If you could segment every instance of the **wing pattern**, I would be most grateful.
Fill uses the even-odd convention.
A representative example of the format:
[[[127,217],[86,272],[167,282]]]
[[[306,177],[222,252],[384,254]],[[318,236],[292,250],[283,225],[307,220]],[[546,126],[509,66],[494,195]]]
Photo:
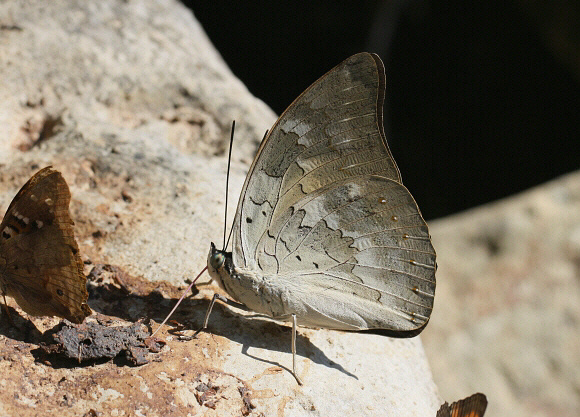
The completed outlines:
[[[441,406],[436,415],[436,417],[483,417],[484,414],[487,407],[487,399],[485,395],[481,393],[476,393],[471,396],[453,403],[450,405],[446,402]]]
[[[56,315],[77,323],[81,322],[92,312],[86,303],[88,296],[82,262],[74,236],[72,220],[69,213],[70,192],[62,174],[48,166],[37,173],[23,186],[10,205],[0,225],[0,283],[2,292],[6,295],[13,297],[24,311],[32,315]]]
[[[383,130],[382,111],[385,84],[383,63],[374,55],[363,53],[351,57],[325,75],[304,92],[282,115],[263,142],[245,183],[238,207],[234,228],[233,263],[247,270],[259,270],[272,284],[284,288],[286,311],[297,312],[302,325],[350,330],[383,329],[406,332],[423,328],[430,316],[435,288],[435,252],[431,244],[427,227],[412,196],[402,184],[397,166],[388,148]]]

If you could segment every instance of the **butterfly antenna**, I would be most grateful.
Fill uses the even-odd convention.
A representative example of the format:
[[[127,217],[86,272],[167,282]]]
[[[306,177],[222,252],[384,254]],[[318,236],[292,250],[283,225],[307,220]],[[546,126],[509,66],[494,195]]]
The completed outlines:
[[[224,249],[225,252],[225,248],[228,246],[233,230],[233,226],[230,230],[230,233],[226,242],[225,243],[223,251]],[[265,139],[269,132],[269,130],[266,130],[266,131],[262,140],[262,141]],[[229,178],[229,160],[228,162],[228,180]],[[229,158],[231,161],[231,143],[230,146],[230,158]],[[233,141],[233,127],[232,129],[232,143]],[[225,237],[225,225],[224,227],[224,239]],[[226,195],[227,193],[227,182],[226,184]],[[226,206],[227,204],[227,194],[226,196]]]
[[[231,159],[233,143],[235,127],[235,119],[232,123],[228,159],[225,192],[225,204],[224,227],[224,240],[223,238],[224,245],[222,250],[225,251],[230,239],[231,235],[231,228],[230,230],[230,234],[226,242],[227,217],[227,210],[228,202],[230,169],[231,165]]]
[[[188,293],[191,289],[199,277],[207,270],[207,266],[206,266],[191,283],[188,287],[184,292],[173,308],[163,321],[159,327],[152,333],[151,337],[154,337],[163,326],[168,320]]]

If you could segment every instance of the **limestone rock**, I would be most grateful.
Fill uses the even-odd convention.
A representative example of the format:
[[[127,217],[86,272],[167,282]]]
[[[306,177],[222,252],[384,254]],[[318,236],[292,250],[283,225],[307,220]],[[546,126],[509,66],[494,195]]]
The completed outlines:
[[[431,232],[438,257],[437,290],[435,306],[430,323],[422,335],[435,378],[444,398],[461,398],[477,391],[485,392],[489,401],[487,416],[576,416],[580,407],[580,260],[580,172],[576,172],[502,201],[497,202],[431,223]]]
[[[231,74],[190,12],[175,0],[97,1],[57,0],[50,2],[4,2],[0,4],[0,124],[0,208],[4,211],[20,186],[38,169],[49,164],[62,172],[72,191],[71,211],[79,244],[89,272],[94,265],[105,264],[134,280],[155,281],[159,287],[181,286],[205,266],[210,240],[222,241],[227,139],[232,119],[238,121],[230,190],[235,201],[259,141],[276,116]],[[290,416],[343,414],[415,416],[433,416],[440,404],[420,339],[394,340],[385,337],[301,329],[298,342],[299,372],[306,385],[299,387],[286,369],[291,363],[289,327],[259,320],[218,305],[210,319],[210,331],[187,343],[163,331],[168,343],[157,360],[136,368],[109,362],[85,366],[56,367],[34,355],[41,333],[55,325],[54,319],[15,320],[22,330],[6,328],[0,332],[1,380],[0,408],[1,415],[118,415],[220,415]],[[177,298],[132,292],[120,299],[109,295],[88,300],[95,310],[132,322],[145,312],[160,322]],[[200,327],[213,286],[201,286],[201,293],[181,308],[175,318],[189,329]],[[235,203],[231,203],[229,219],[233,218]]]

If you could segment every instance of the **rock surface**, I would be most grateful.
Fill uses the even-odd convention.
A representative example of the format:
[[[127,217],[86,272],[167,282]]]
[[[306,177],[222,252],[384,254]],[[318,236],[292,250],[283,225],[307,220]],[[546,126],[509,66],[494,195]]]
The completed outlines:
[[[238,120],[231,181],[231,196],[236,196],[263,132],[272,125],[275,115],[231,74],[189,11],[174,0],[85,2],[59,0],[51,2],[2,2],[0,6],[0,121],[0,208],[2,214],[20,186],[38,169],[49,164],[62,171],[72,191],[71,211],[90,282],[90,304],[97,313],[87,320],[109,320],[127,325],[144,316],[160,321],[173,305],[186,281],[204,266],[211,238],[221,243],[223,222],[225,155],[231,120]],[[299,373],[306,385],[299,388],[287,370],[291,365],[289,328],[217,305],[210,321],[210,331],[191,341],[181,341],[176,331],[160,333],[169,343],[160,353],[148,356],[149,364],[135,368],[120,360],[83,365],[52,362],[38,354],[42,332],[53,329],[59,320],[44,318],[28,320],[13,312],[15,325],[0,325],[1,415],[119,415],[228,415],[283,416],[356,414],[361,415],[434,416],[440,403],[419,338],[402,340],[329,331],[301,330],[298,337]],[[438,257],[437,295],[432,320],[422,336],[434,374],[445,400],[454,401],[482,390],[489,398],[488,416],[576,416],[580,405],[580,338],[580,172],[509,199],[431,223],[430,227]],[[194,297],[189,297],[174,317],[188,335],[201,324],[214,285],[202,285]],[[229,218],[233,218],[236,197],[231,198]],[[105,269],[114,279],[100,277]]]
[[[429,324],[422,336],[436,380],[444,398],[462,398],[476,391],[486,392],[489,402],[487,416],[577,416],[580,405],[580,173],[576,172],[508,199],[434,222],[430,225],[438,260],[436,304]]]
[[[0,134],[0,210],[5,210],[20,186],[38,169],[49,164],[62,172],[72,191],[71,214],[76,223],[75,231],[91,280],[108,263],[113,282],[91,281],[89,305],[98,313],[88,319],[130,323],[145,315],[159,322],[175,303],[179,287],[205,265],[210,239],[222,242],[226,145],[232,119],[238,122],[231,180],[232,197],[239,190],[263,132],[273,124],[275,115],[230,73],[190,12],[174,0],[132,1],[111,0],[92,2],[58,0],[51,2],[4,2],[0,6],[0,122],[5,127]],[[145,415],[149,416],[220,415],[290,416],[339,414],[417,416],[434,415],[440,403],[420,339],[395,340],[377,336],[301,329],[298,340],[298,372],[306,385],[299,387],[287,370],[291,363],[289,328],[216,306],[210,322],[212,334],[202,333],[196,340],[184,341],[163,329],[168,345],[145,366],[133,367],[119,361],[58,365],[37,354],[42,332],[53,329],[59,321],[49,318],[24,319],[14,312],[16,326],[0,327],[1,371],[0,414],[25,416],[42,415]],[[201,286],[201,293],[186,302],[173,318],[187,329],[199,328],[214,286]],[[146,285],[155,281],[156,291]],[[231,204],[230,220],[236,204]]]

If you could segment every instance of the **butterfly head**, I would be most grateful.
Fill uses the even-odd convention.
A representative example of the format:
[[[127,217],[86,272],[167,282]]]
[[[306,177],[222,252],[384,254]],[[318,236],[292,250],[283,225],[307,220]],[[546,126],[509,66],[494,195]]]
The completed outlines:
[[[208,265],[212,267],[213,269],[217,270],[223,267],[226,257],[224,252],[222,251],[217,250],[214,244],[215,243],[211,243],[210,253],[208,261]]]
[[[223,288],[223,283],[222,276],[229,276],[230,274],[232,263],[232,257],[231,252],[226,252],[222,250],[217,249],[214,243],[211,243],[210,251],[209,251],[207,264],[209,273],[212,278]]]

